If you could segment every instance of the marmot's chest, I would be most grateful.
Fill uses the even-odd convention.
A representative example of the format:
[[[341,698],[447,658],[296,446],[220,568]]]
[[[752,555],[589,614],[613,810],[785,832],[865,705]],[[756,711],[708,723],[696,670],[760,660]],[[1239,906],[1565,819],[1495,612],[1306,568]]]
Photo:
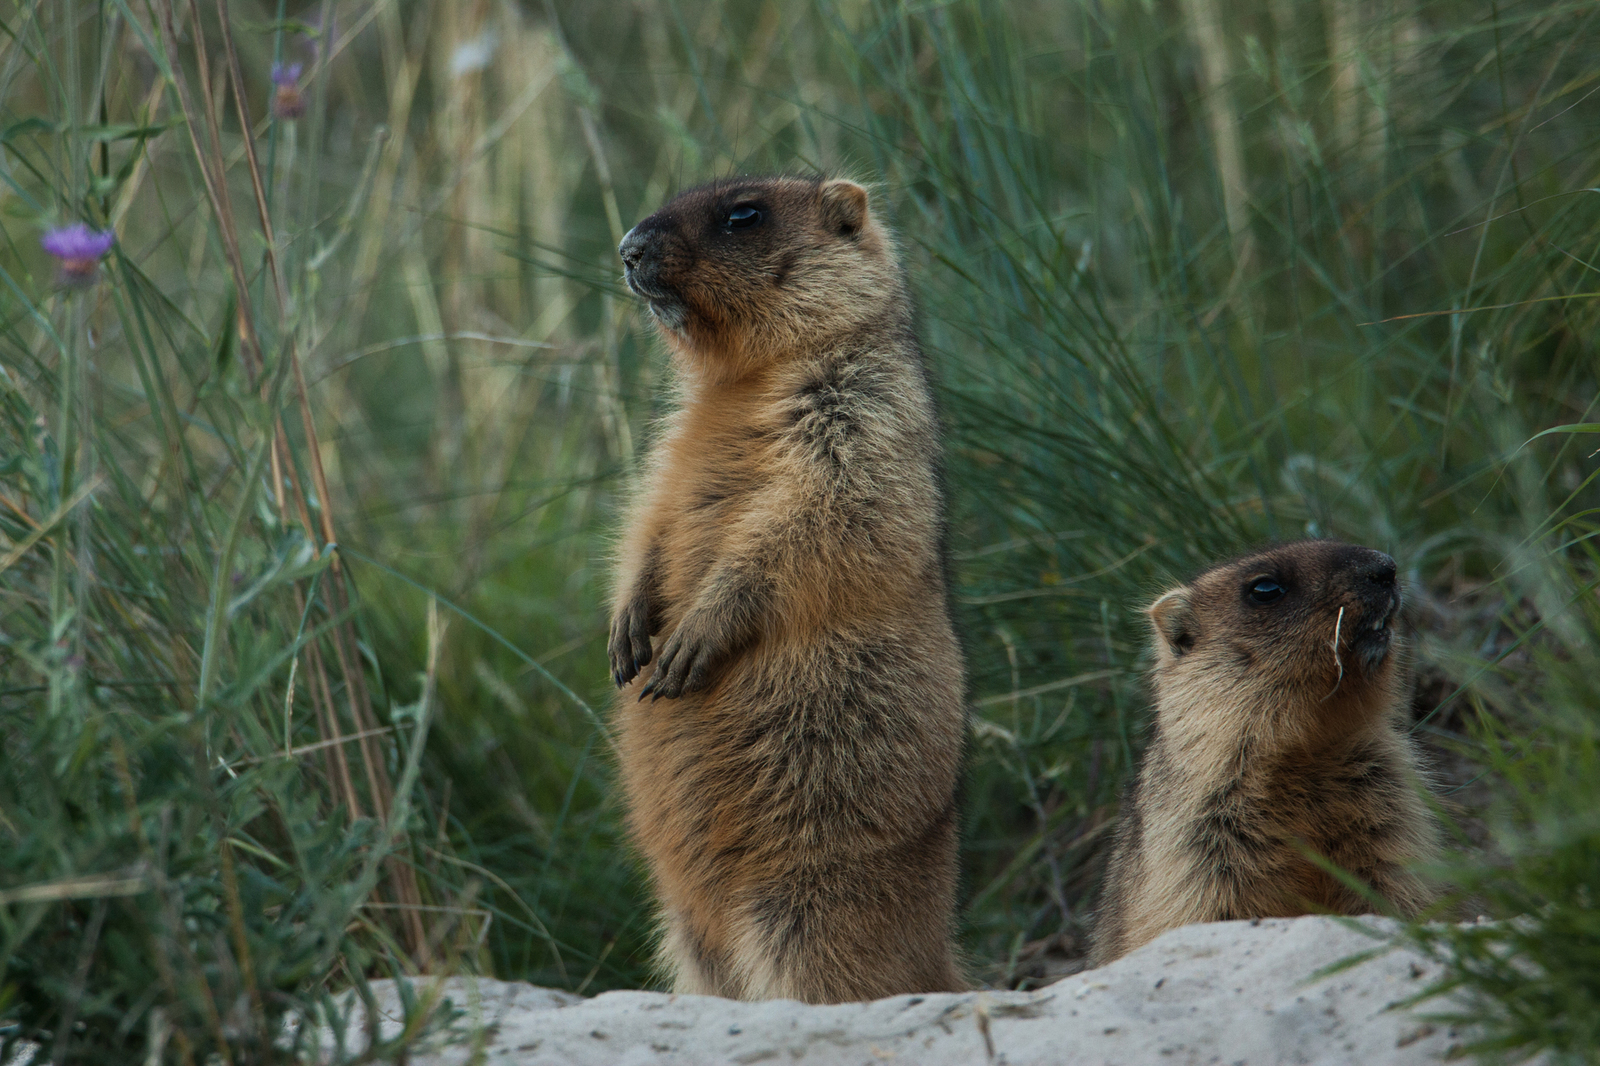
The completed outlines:
[[[672,438],[663,442],[671,459],[662,472],[659,543],[662,550],[664,606],[670,615],[687,606],[687,602],[719,562],[751,547],[743,542],[771,532],[757,527],[753,514],[759,498],[777,488],[785,473],[773,455],[772,432],[759,424],[744,423],[736,427],[720,426],[715,433],[696,433],[694,425],[680,426]],[[773,514],[768,521],[782,518]]]
[[[1287,756],[1240,750],[1231,762],[1219,760],[1190,774],[1171,774],[1152,799],[1172,816],[1169,822],[1179,839],[1192,843],[1217,834],[1234,837],[1253,846],[1307,846],[1323,854],[1347,836],[1352,825],[1370,823],[1374,811],[1397,786],[1395,768],[1373,745],[1357,744],[1343,751]],[[1205,832],[1196,834],[1195,826],[1204,826]]]

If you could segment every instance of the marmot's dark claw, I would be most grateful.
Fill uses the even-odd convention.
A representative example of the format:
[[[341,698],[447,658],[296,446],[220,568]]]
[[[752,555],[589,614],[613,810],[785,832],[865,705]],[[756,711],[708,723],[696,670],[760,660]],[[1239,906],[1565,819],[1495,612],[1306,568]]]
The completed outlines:
[[[608,651],[614,683],[620,688],[638,676],[641,669],[652,660],[650,636],[650,608],[642,597],[636,596],[612,621],[608,644]]]
[[[670,640],[658,658],[652,678],[641,689],[638,697],[641,702],[648,696],[658,700],[662,695],[669,695],[666,691],[670,666],[677,646]]]
[[[615,685],[620,688],[637,676],[638,671],[629,658],[613,649],[610,653],[612,679]]]
[[[647,696],[653,703],[663,698],[672,699],[676,698],[681,693],[673,687],[671,680],[658,674],[641,689],[638,699],[641,703]]]
[[[712,654],[704,642],[699,642],[693,647],[689,646],[691,638],[685,636],[682,626],[668,641],[662,651],[651,679],[639,694],[641,700],[648,694],[653,701],[663,698],[672,699],[703,689],[709,679]]]

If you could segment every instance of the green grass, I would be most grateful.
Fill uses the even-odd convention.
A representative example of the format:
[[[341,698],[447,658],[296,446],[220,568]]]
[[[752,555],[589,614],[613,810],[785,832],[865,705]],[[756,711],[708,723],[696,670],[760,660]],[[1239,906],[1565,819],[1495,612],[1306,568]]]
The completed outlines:
[[[478,970],[588,992],[649,982],[647,892],[623,839],[606,738],[605,603],[616,517],[666,399],[670,368],[616,275],[619,233],[684,184],[736,171],[825,169],[867,179],[900,234],[947,420],[952,562],[975,708],[963,856],[967,947],[983,980],[1026,985],[1070,963],[1085,930],[1120,786],[1138,754],[1145,711],[1143,603],[1202,564],[1270,538],[1335,535],[1394,553],[1414,605],[1417,718],[1463,844],[1443,873],[1469,910],[1518,921],[1417,934],[1463,954],[1455,971],[1496,1047],[1592,1055],[1600,936],[1593,923],[1597,636],[1594,471],[1600,162],[1592,5],[1308,2],[1174,3],[684,3],[501,5],[250,0],[169,41],[158,3],[21,2],[0,16],[0,569],[0,1026],[67,1061],[265,1059],[279,1018],[360,977],[425,968]],[[64,290],[37,241],[44,227],[77,219],[118,231],[95,285]],[[269,120],[273,60],[305,63],[305,117]],[[257,135],[245,156],[230,59]]]

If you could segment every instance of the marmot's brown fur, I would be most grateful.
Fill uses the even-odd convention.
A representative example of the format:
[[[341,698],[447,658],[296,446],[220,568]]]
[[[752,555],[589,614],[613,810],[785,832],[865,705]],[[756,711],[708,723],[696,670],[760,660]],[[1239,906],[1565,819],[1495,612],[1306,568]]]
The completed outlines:
[[[938,424],[892,239],[869,209],[867,190],[847,180],[760,178],[720,182],[685,193],[631,230],[620,247],[629,286],[647,300],[677,366],[682,398],[655,447],[622,545],[610,642],[621,765],[633,838],[647,860],[661,909],[663,962],[679,992],[831,1002],[962,988],[951,940],[956,879],[957,783],[964,739],[963,665],[946,598]]]
[[[1406,731],[1407,679],[1393,627],[1401,599],[1393,559],[1378,551],[1322,540],[1290,543],[1224,563],[1160,597],[1149,609],[1157,644],[1153,733],[1137,781],[1126,798],[1097,921],[1090,965],[1103,965],[1183,923],[1322,912],[1353,914],[1372,910],[1366,900],[1306,857],[1314,852],[1354,875],[1404,914],[1416,914],[1430,902],[1430,892],[1412,867],[1432,854],[1436,826],[1419,790],[1418,754]]]

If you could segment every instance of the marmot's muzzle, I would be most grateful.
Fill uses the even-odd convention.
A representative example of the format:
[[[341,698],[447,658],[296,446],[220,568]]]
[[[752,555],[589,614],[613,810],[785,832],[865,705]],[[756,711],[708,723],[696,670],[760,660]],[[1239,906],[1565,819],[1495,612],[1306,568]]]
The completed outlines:
[[[681,329],[687,318],[687,310],[681,298],[665,282],[662,276],[662,267],[665,258],[667,235],[655,216],[651,216],[628,232],[619,246],[619,254],[623,261],[625,282],[633,292],[647,300],[654,316],[667,328]]]
[[[1353,566],[1349,575],[1350,589],[1361,604],[1361,616],[1351,640],[1352,647],[1360,653],[1369,667],[1381,662],[1388,652],[1393,634],[1393,621],[1401,605],[1400,590],[1396,579],[1397,569],[1394,560],[1385,553],[1369,549],[1358,549],[1365,558]]]

